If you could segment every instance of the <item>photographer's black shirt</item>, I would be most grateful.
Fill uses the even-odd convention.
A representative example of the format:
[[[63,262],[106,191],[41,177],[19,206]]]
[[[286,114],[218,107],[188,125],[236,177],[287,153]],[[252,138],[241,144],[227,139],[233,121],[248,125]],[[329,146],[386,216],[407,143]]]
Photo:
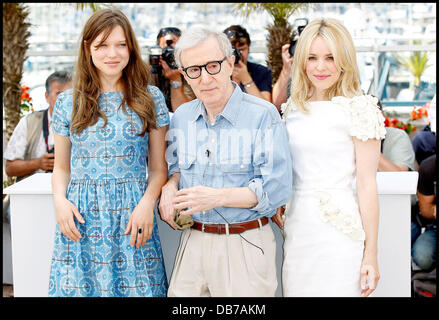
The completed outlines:
[[[261,92],[265,91],[272,92],[272,73],[270,69],[266,67],[259,64],[254,63],[247,61],[247,68],[255,84]],[[246,92],[245,87],[241,84],[240,83],[240,87],[242,91]]]

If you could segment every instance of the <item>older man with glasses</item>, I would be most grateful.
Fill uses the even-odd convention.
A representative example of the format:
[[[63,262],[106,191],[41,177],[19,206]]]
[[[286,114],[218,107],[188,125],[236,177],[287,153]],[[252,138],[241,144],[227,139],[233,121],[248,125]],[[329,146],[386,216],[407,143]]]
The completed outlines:
[[[168,141],[167,159],[169,166],[169,180],[162,190],[159,208],[162,219],[176,229],[183,229],[167,296],[274,296],[277,286],[275,258],[276,243],[268,218],[274,215],[277,208],[287,203],[292,193],[292,166],[286,130],[274,105],[264,100],[242,92],[241,88],[231,80],[235,58],[229,41],[224,33],[202,27],[193,27],[182,34],[175,48],[175,58],[181,72],[198,98],[180,106],[174,114],[167,137]]]

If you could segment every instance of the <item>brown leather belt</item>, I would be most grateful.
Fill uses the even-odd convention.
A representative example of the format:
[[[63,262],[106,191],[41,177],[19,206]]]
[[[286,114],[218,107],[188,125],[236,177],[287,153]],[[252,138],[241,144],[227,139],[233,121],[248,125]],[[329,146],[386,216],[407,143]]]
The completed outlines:
[[[260,227],[258,220],[260,220],[262,227],[268,223],[268,217],[264,217],[257,220],[248,221],[248,222],[228,224],[229,234],[235,234],[239,233],[256,228]],[[194,224],[190,227],[203,232],[221,234],[226,234],[227,226],[226,224],[206,224],[194,221]]]

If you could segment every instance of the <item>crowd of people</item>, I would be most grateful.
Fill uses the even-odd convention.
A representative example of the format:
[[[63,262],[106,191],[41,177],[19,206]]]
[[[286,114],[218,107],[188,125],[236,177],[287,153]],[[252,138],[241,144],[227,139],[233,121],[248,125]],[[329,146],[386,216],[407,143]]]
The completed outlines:
[[[96,12],[88,19],[81,33],[81,45],[73,76],[66,72],[54,72],[46,81],[47,110],[32,113],[21,119],[10,139],[4,154],[7,175],[21,179],[37,172],[52,172],[52,186],[57,223],[49,286],[49,296],[96,296],[107,297],[130,296],[274,296],[277,286],[275,255],[276,244],[269,218],[282,229],[285,238],[282,277],[283,295],[304,297],[369,296],[379,284],[377,253],[379,208],[376,179],[376,171],[419,171],[418,191],[412,210],[412,254],[414,266],[423,270],[435,269],[436,259],[435,114],[428,126],[411,141],[403,130],[386,127],[379,99],[361,92],[354,44],[348,30],[336,19],[313,20],[301,31],[292,56],[287,43],[282,48],[283,68],[276,83],[272,86],[272,73],[267,67],[248,61],[251,40],[246,28],[235,24],[222,31],[196,25],[183,32],[175,27],[161,28],[157,36],[157,47],[173,52],[175,65],[161,55],[154,72],[149,62],[142,59],[135,35],[127,17],[118,9],[104,9]],[[172,228],[183,231],[169,284],[162,255],[161,241],[154,215],[155,209]],[[356,194],[351,188],[356,176]]]

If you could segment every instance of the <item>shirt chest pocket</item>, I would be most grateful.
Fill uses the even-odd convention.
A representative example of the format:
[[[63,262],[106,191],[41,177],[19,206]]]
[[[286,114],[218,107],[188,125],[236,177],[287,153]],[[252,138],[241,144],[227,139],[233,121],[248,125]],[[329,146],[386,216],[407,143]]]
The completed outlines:
[[[188,188],[189,187],[195,186],[196,178],[197,175],[200,174],[199,167],[196,163],[196,159],[195,155],[188,154],[184,153],[179,155],[178,165],[180,170],[181,175],[180,182],[180,187]]]
[[[236,164],[222,164],[220,165],[223,176],[223,187],[227,188],[236,187],[243,187],[248,186],[249,181],[254,178],[254,169],[251,163],[246,164],[244,163],[238,163]]]

